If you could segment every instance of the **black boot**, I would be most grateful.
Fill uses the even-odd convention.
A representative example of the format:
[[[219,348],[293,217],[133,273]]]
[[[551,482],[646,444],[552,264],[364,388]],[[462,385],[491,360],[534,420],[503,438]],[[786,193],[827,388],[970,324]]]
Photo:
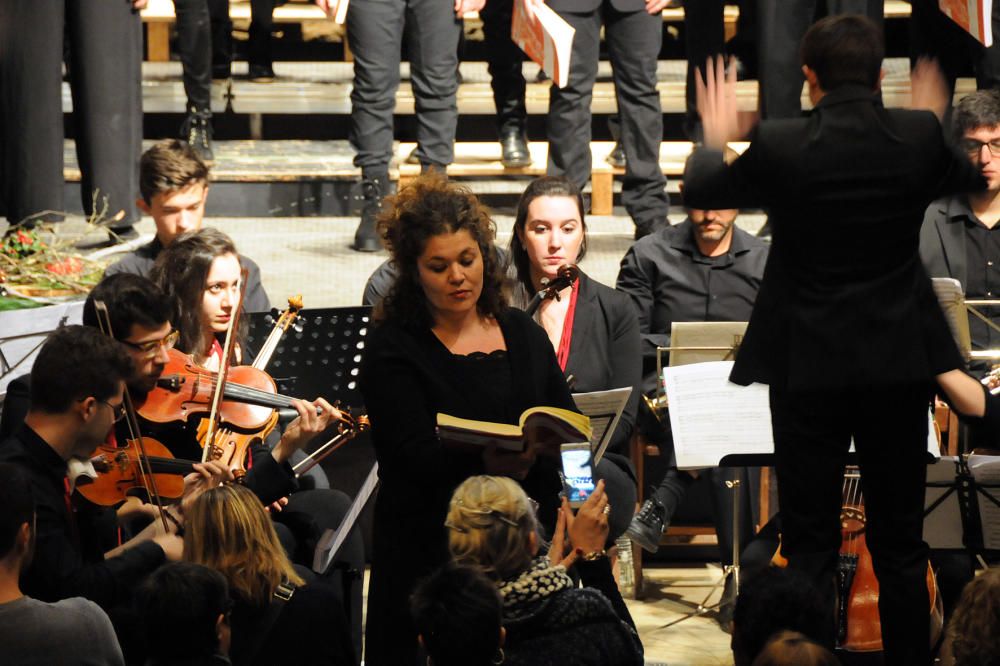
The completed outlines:
[[[354,243],[352,249],[362,252],[373,252],[380,249],[381,245],[376,228],[377,215],[380,211],[383,198],[389,193],[389,182],[387,173],[381,173],[377,175],[365,175],[361,185],[361,194],[363,201],[361,212],[361,219],[355,235]]]
[[[628,537],[649,552],[654,553],[658,550],[661,535],[668,526],[694,480],[689,473],[670,468],[660,484],[644,502],[639,512],[635,515],[626,531]]]
[[[501,132],[500,140],[502,151],[502,156],[501,161],[504,167],[511,168],[517,168],[529,166],[531,163],[531,158],[528,146],[526,132],[520,128],[512,128]]]
[[[607,155],[606,160],[609,164],[616,168],[625,168],[626,164],[626,156],[624,150],[620,141],[616,141],[611,152]]]
[[[191,106],[181,129],[181,138],[187,142],[198,156],[204,161],[209,162],[214,161],[214,154],[212,146],[212,131],[211,120],[212,114],[209,109],[198,109]]]

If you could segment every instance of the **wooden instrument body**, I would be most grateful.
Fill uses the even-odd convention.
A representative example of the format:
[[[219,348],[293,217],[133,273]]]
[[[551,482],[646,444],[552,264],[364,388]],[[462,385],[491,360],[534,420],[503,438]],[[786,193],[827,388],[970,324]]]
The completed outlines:
[[[91,462],[100,474],[90,483],[79,485],[77,490],[90,502],[103,506],[115,506],[130,496],[144,493],[146,488],[140,467],[139,448],[131,443],[125,447],[101,446]],[[184,488],[183,475],[192,471],[192,462],[174,459],[170,451],[159,441],[146,437],[143,442],[155,485],[161,497],[167,500],[176,500],[182,497]]]

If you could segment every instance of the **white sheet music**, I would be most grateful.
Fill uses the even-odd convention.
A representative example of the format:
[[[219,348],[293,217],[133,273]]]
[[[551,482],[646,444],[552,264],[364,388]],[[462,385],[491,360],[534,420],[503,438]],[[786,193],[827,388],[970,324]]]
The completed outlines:
[[[0,382],[0,399],[6,394],[7,385],[15,378],[30,371],[35,357],[48,334],[64,324],[80,324],[82,319],[83,301],[73,301],[66,303],[31,309],[0,312]]]
[[[329,569],[350,532],[375,489],[378,482],[378,463],[376,462],[373,466],[353,501],[347,513],[336,530],[330,529],[325,530],[318,543],[313,557],[313,571],[322,575]]]
[[[572,397],[579,411],[589,417],[592,430],[591,449],[594,453],[594,463],[599,462],[603,456],[610,440],[615,430],[632,391],[631,386],[622,388],[584,393],[574,393]]]
[[[731,360],[666,367],[663,371],[669,405],[670,420],[678,468],[687,469],[715,467],[724,456],[734,454],[773,454],[773,444],[768,387],[759,383],[744,387],[731,383],[728,378],[733,365]]]
[[[988,498],[977,492],[976,500],[978,504],[983,534],[983,544],[986,549],[1000,549],[1000,508]],[[974,455],[969,456],[967,463],[969,470],[977,484],[982,484],[986,486],[1000,486],[1000,456]],[[982,491],[993,497],[1000,499],[1000,487],[983,487]]]

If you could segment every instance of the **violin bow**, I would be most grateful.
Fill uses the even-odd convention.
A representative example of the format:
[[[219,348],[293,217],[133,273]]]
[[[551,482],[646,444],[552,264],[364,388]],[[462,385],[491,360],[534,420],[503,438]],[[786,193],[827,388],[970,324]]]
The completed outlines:
[[[126,383],[123,394],[126,422],[129,433],[130,440],[138,449],[139,470],[143,486],[156,507],[158,508],[161,521],[165,532],[169,532],[169,527],[167,521],[167,513],[164,509],[162,499],[158,491],[143,441],[136,412]],[[109,312],[105,302],[95,299],[94,306],[100,328],[105,335],[114,339]]]
[[[288,308],[281,313],[271,332],[252,363],[252,367],[262,370],[266,368],[283,335],[292,325],[298,317],[304,306],[301,293],[288,298]]]
[[[227,328],[225,342],[220,362],[219,370],[216,375],[208,426],[203,447],[202,462],[207,462],[210,457],[215,457],[215,438],[218,430],[219,420],[219,411],[223,397],[224,389],[227,383],[229,369],[234,355],[236,340],[234,333],[238,326],[241,317],[247,284],[248,272],[247,268],[241,268],[241,285],[239,297],[235,305]]]

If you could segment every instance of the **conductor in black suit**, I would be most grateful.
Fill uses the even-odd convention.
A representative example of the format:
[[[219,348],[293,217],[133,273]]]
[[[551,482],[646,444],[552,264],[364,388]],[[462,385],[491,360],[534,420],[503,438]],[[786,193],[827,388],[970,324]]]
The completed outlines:
[[[880,32],[868,18],[852,15],[825,18],[809,29],[802,43],[803,69],[815,109],[807,118],[762,123],[752,132],[749,150],[727,167],[720,149],[737,136],[734,74],[724,75],[721,61],[711,68],[700,106],[706,145],[693,154],[685,180],[687,204],[700,208],[732,208],[757,204],[770,209],[773,243],[760,290],[731,379],[735,384],[769,383],[783,532],[782,546],[791,566],[809,573],[832,597],[839,546],[843,472],[852,436],[858,453],[867,512],[867,539],[881,591],[879,605],[886,664],[929,664],[929,600],[925,581],[928,549],[922,538],[928,408],[935,380],[947,383],[964,367],[918,254],[919,229],[926,204],[944,193],[982,188],[984,183],[965,157],[949,148],[936,116],[925,111],[885,110],[877,98],[884,50]],[[929,65],[914,72],[914,106],[933,101],[942,115],[947,102],[939,72]],[[929,81],[939,86],[928,96]]]
[[[637,238],[665,226],[670,201],[665,190],[666,181],[659,164],[659,149],[663,132],[660,100],[656,85],[657,60],[662,40],[662,10],[669,0],[549,0],[547,4],[575,29],[568,82],[565,87],[552,86],[547,124],[549,147],[548,175],[564,175],[582,189],[591,173],[591,100],[598,67],[601,25],[605,30],[605,40],[612,66],[621,127],[619,140],[627,157],[625,178],[622,187],[622,202],[635,224]]]

